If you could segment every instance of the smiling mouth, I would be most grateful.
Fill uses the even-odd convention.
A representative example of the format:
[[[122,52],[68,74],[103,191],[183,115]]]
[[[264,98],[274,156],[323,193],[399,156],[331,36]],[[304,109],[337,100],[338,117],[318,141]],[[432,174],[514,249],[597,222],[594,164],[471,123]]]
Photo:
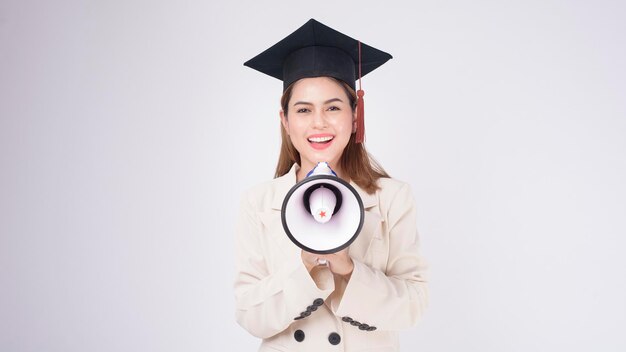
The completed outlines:
[[[333,140],[334,137],[330,136],[325,136],[323,137],[309,137],[308,140],[311,143],[324,144],[328,143]]]

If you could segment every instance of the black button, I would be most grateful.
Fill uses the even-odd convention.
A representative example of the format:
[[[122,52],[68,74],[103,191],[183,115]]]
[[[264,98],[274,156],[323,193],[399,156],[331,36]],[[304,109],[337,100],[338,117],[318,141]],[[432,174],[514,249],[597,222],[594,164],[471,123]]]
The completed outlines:
[[[318,306],[320,306],[324,304],[324,300],[320,298],[318,298],[314,300],[313,305]]]
[[[295,317],[294,320],[299,320],[305,318],[302,316],[298,316],[300,317]]]
[[[329,342],[333,345],[336,345],[340,343],[341,339],[341,338],[339,334],[333,332],[333,333],[330,334],[328,338]]]
[[[349,323],[353,321],[353,319],[349,317],[345,316],[347,317],[343,317],[342,320],[343,321]]]
[[[307,307],[307,311],[316,311],[318,308],[318,306],[312,305],[311,305]]]
[[[369,325],[367,324],[361,324],[359,327],[360,330],[367,330],[369,327]]]
[[[360,324],[360,322],[354,320],[349,323],[354,326],[359,326]]]
[[[312,313],[309,311],[304,311],[306,312],[302,312],[301,315],[301,316],[306,317],[307,317]]]
[[[305,336],[304,332],[301,330],[296,330],[294,333],[294,337],[297,342],[302,342],[304,340]]]
[[[373,331],[377,329],[375,326],[371,326],[366,330],[369,331]]]

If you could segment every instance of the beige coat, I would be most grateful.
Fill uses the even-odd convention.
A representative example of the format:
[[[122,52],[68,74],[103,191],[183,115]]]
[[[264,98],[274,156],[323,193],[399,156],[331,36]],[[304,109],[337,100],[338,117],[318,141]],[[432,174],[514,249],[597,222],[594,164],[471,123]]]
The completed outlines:
[[[251,189],[243,198],[236,233],[236,265],[237,273],[235,282],[236,316],[238,323],[253,335],[263,339],[260,351],[399,351],[397,330],[413,326],[421,315],[428,301],[427,285],[425,277],[426,265],[419,255],[415,205],[411,191],[408,185],[392,179],[379,179],[380,190],[370,195],[352,183],[362,198],[365,209],[365,217],[362,231],[348,249],[354,264],[354,270],[348,282],[334,277],[327,267],[318,267],[309,275],[300,257],[301,250],[291,242],[282,228],[280,211],[284,197],[296,181],[297,165],[288,174]]]

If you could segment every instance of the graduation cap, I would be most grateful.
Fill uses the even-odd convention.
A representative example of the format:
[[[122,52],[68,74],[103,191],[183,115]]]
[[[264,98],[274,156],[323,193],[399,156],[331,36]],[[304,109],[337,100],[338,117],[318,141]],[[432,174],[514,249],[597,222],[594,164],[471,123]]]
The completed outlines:
[[[363,91],[360,87],[360,78],[370,72],[374,70],[392,58],[390,54],[374,48],[337,31],[311,18],[309,21],[288,36],[253,58],[244,63],[244,65],[283,81],[283,91],[299,79],[326,76],[335,78],[345,82],[355,90],[355,81],[359,79],[359,84],[357,108],[357,142],[363,142],[364,135]]]

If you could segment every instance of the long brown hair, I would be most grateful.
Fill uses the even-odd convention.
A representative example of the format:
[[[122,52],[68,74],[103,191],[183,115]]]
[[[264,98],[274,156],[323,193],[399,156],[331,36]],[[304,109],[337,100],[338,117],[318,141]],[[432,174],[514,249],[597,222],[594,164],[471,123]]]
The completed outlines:
[[[377,183],[379,178],[388,178],[390,177],[376,160],[367,152],[363,143],[356,143],[356,134],[352,133],[340,159],[340,167],[346,177],[370,194],[374,193],[379,187]],[[295,163],[300,164],[300,154],[291,142],[290,138],[281,124],[281,148],[275,174],[275,178],[285,175]],[[357,96],[355,91],[345,82],[329,77],[342,86],[349,98],[353,111],[356,107]],[[292,93],[294,84],[291,84],[284,92],[281,98],[281,105],[286,118],[288,114],[288,106]]]

